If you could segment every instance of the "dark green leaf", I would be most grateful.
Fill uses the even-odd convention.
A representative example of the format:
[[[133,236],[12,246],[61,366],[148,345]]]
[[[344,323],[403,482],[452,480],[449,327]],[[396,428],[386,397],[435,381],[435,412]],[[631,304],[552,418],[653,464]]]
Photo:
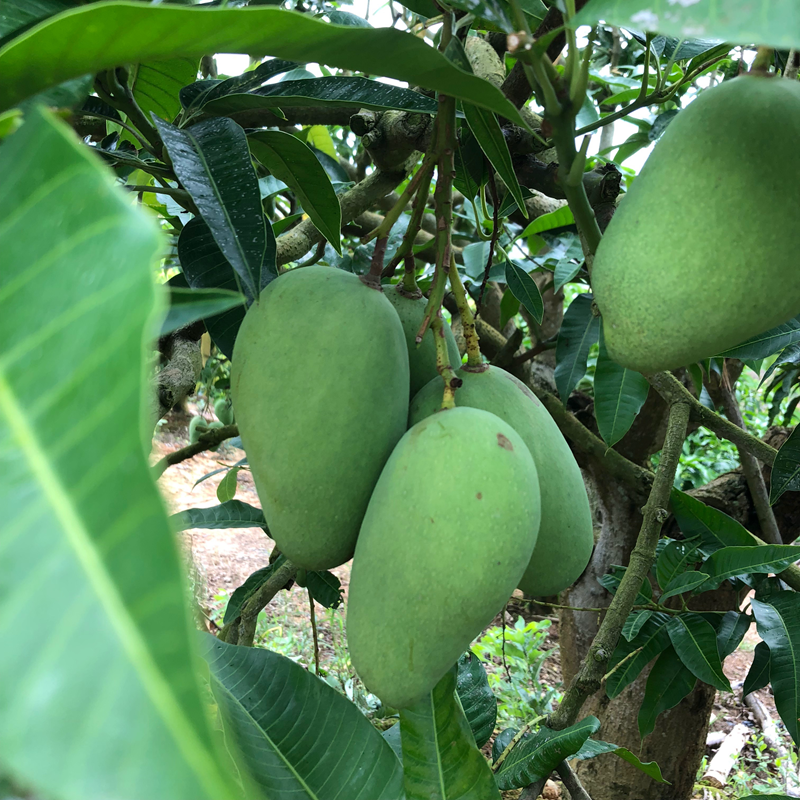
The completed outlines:
[[[669,647],[657,659],[647,679],[644,696],[638,717],[639,732],[642,740],[654,730],[657,717],[662,713],[674,707],[693,690],[697,679],[693,673],[684,665],[673,647]]]
[[[187,509],[174,515],[170,519],[179,531],[192,528],[203,528],[218,529],[266,527],[266,522],[261,509],[238,500],[231,500],[223,504],[206,508],[195,508]]]
[[[503,790],[522,787],[548,776],[560,762],[577,754],[590,735],[596,732],[600,726],[599,720],[590,715],[573,726],[557,731],[542,727],[532,736],[520,740],[508,754],[495,774],[497,785]]]
[[[501,329],[504,328],[508,321],[518,314],[521,305],[519,300],[509,288],[504,293],[500,305],[500,317]]]
[[[0,45],[5,44],[5,40],[19,34],[39,21],[65,10],[71,6],[63,0],[3,0],[0,4]]]
[[[660,599],[662,603],[668,598],[689,592],[698,587],[707,581],[710,576],[706,573],[694,571],[687,571],[677,575],[664,587],[664,591]]]
[[[320,232],[341,256],[341,207],[326,172],[306,144],[290,134],[279,131],[258,131],[249,136],[250,147],[253,154],[275,177],[287,184],[295,193],[302,206]]]
[[[26,110],[35,105],[42,105],[49,108],[64,109],[72,109],[80,107],[85,103],[92,88],[94,76],[90,75],[85,75],[61,83],[36,94],[19,104],[19,108]]]
[[[217,289],[186,289],[170,286],[169,309],[161,328],[161,335],[165,335],[184,327],[196,321],[245,305],[245,297],[239,292]]]
[[[281,555],[271,564],[251,574],[244,583],[234,591],[229,600],[224,614],[223,625],[235,620],[239,616],[244,605],[285,561],[285,556]]]
[[[600,434],[606,443],[611,447],[622,439],[629,430],[647,398],[650,386],[646,378],[641,374],[617,364],[609,355],[605,346],[602,325],[599,336],[599,351],[595,373],[594,391],[595,399],[595,414]]]
[[[736,650],[747,632],[753,620],[751,616],[735,611],[730,611],[724,614],[717,630],[717,644],[721,659],[724,660]]]
[[[455,166],[454,187],[469,199],[476,198],[481,186],[485,185],[488,179],[488,170],[485,157],[480,146],[468,127],[464,126],[461,130],[462,134],[460,141],[457,141],[455,155]]]
[[[437,91],[485,107],[524,127],[523,121],[514,105],[491,83],[454,67],[443,55],[414,36],[391,28],[371,29],[333,25],[306,14],[272,8],[222,9],[195,8],[123,2],[97,3],[52,17],[0,49],[0,111],[10,108],[24,98],[64,80],[126,63],[155,61],[176,57],[199,57],[210,52],[268,52],[277,57],[304,62],[312,61],[344,69],[387,77]]]
[[[583,265],[582,261],[564,258],[556,264],[553,277],[554,281],[554,291],[557,292],[565,285],[573,280],[580,271]]]
[[[626,571],[626,567],[622,567],[618,565],[610,565],[609,572],[600,577],[598,581],[604,588],[612,594],[615,594]],[[640,589],[635,599],[635,604],[645,604],[652,599],[652,588],[647,577],[642,582]]]
[[[709,622],[698,614],[691,612],[672,617],[666,626],[672,644],[684,665],[701,680],[722,691],[732,691],[728,680],[723,671],[717,644],[716,632]]]
[[[592,308],[593,299],[591,294],[579,294],[574,299],[565,313],[561,328],[558,335],[556,350],[556,358],[555,379],[559,395],[565,406],[569,396],[586,373],[589,351],[592,345],[597,342],[600,328],[600,318],[594,315]]]
[[[659,586],[663,589],[680,574],[686,571],[688,567],[696,562],[699,558],[696,547],[689,543],[677,541],[669,541],[658,556],[656,564],[656,575]]]
[[[769,674],[777,710],[783,722],[796,744],[800,744],[800,594],[792,591],[785,591],[771,596],[768,600],[762,602],[753,598],[751,602],[756,619],[759,634],[769,648]]]
[[[720,354],[721,357],[737,358],[741,360],[746,360],[764,358],[779,352],[784,349],[800,342],[800,318],[797,317],[762,334],[755,336],[743,343]]]
[[[711,579],[709,583],[717,586],[724,580],[734,576],[752,573],[779,573],[800,557],[800,547],[788,545],[765,545],[725,547],[714,552],[703,564],[703,570],[709,573]]]
[[[622,630],[623,637],[629,642],[635,639],[642,627],[652,615],[654,612],[648,609],[638,609],[632,611],[626,620]]]
[[[508,260],[505,266],[505,278],[509,289],[531,315],[537,323],[541,323],[544,311],[543,301],[539,290],[535,282],[528,273],[512,261]]]
[[[147,464],[140,427],[151,385],[142,344],[156,333],[149,322],[155,306],[152,265],[164,246],[152,218],[137,208],[70,128],[52,114],[32,108],[22,128],[0,146],[0,259],[0,336],[3,343],[0,358],[0,614],[0,753],[3,767],[38,796],[72,800],[135,800],[163,797],[166,786],[174,800],[234,800],[234,781],[219,757],[194,672],[194,646],[187,620],[181,559]]]
[[[742,525],[729,516],[674,488],[671,492],[670,501],[673,513],[681,531],[688,540],[699,539],[696,543],[703,552],[709,554],[724,547],[734,546],[739,547],[753,546],[755,539]]]
[[[773,465],[770,481],[770,503],[774,504],[785,491],[800,491],[800,427],[796,427],[779,449]]]
[[[399,722],[397,722],[382,733],[385,740],[390,746],[398,759],[402,761],[402,747],[400,726]]]
[[[759,794],[757,795],[750,795],[746,797],[740,798],[740,800],[758,800],[758,798],[773,798],[773,800],[795,800],[788,795],[780,794]]]
[[[480,748],[490,739],[494,731],[497,715],[497,701],[490,688],[485,668],[481,660],[470,651],[459,657],[456,688],[463,710],[475,738],[476,744]]]
[[[148,121],[152,119],[151,114],[155,113],[159,118],[172,122],[181,109],[180,91],[183,87],[196,81],[199,58],[183,58],[172,59],[138,64],[133,67],[131,74],[131,88],[135,99]]]
[[[397,800],[402,791],[402,769],[390,746],[354,704],[326,683],[288,658],[264,649],[230,645],[208,635],[205,654],[212,672],[212,687],[220,709],[227,736],[236,746],[232,749],[265,797],[276,800],[331,800],[342,798],[357,800]],[[302,708],[302,724],[298,724],[298,713]]]
[[[552,212],[541,215],[528,224],[517,238],[524,239],[532,235],[559,228],[575,224],[574,217],[569,207],[565,205]]]
[[[609,663],[609,676],[606,682],[607,695],[612,699],[637,678],[646,665],[669,645],[670,641],[666,626],[670,616],[661,612],[655,612],[642,626],[638,635],[630,642],[620,639]],[[619,669],[613,669],[620,664]]]
[[[327,608],[338,608],[342,601],[341,587],[341,583],[335,575],[328,571],[311,571],[307,573],[306,586],[311,593],[315,601]]]
[[[574,758],[584,760],[608,753],[613,753],[657,782],[668,784],[661,774],[660,768],[656,762],[641,762],[638,757],[625,748],[604,741],[588,739]]]
[[[500,800],[500,796],[487,763],[475,742],[472,732],[456,695],[456,667],[452,667],[428,696],[400,712],[403,769],[406,800]]]
[[[753,662],[749,671],[745,679],[742,691],[742,696],[744,697],[769,685],[770,679],[770,653],[768,645],[762,641],[755,646]]]

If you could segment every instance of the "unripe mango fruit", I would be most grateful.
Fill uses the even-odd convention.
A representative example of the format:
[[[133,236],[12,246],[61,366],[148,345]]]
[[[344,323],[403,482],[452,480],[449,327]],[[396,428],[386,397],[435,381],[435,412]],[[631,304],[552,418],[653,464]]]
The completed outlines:
[[[362,525],[352,566],[347,613],[347,634],[352,663],[367,687],[389,705],[402,709],[427,694],[507,601],[526,567],[536,541],[540,504],[534,460],[519,435],[498,417],[478,409],[455,408],[430,417],[411,428],[400,441],[380,475]]]
[[[408,358],[402,329],[397,314],[381,292],[366,286],[357,276],[334,268],[313,266],[290,271],[270,283],[247,312],[235,342],[232,367],[231,387],[237,422],[269,529],[281,553],[301,568],[316,570],[339,566],[351,557],[361,521],[382,468],[406,428],[409,384]]]
[[[200,436],[209,430],[209,424],[202,416],[193,416],[190,421],[188,430],[190,443],[195,445],[199,440]]]
[[[517,432],[530,451],[537,466],[538,484],[541,496],[541,519],[537,541],[530,560],[518,586],[524,593],[537,597],[555,595],[575,582],[589,563],[594,545],[592,515],[581,472],[567,443],[550,414],[529,388],[509,373],[497,367],[490,366],[485,370],[476,372],[464,367],[455,374],[464,382],[456,392],[456,404],[492,412]],[[432,381],[412,401],[409,417],[411,425],[438,412],[442,398],[441,381]]]
[[[424,297],[411,297],[403,292],[401,283],[396,286],[384,285],[384,293],[396,310],[404,330],[409,356],[411,398],[415,395],[423,386],[438,375],[436,360],[435,341],[433,337],[433,331],[429,328],[426,332],[420,345],[416,345],[416,336],[423,320],[427,301]],[[450,326],[444,321],[443,328],[451,364],[456,369],[461,363],[461,357]]]
[[[646,373],[675,368],[715,355],[800,314],[800,284],[796,279],[800,238],[797,211],[800,200],[800,150],[797,146],[797,133],[800,129],[800,82],[746,74],[706,91],[675,117],[648,159],[610,223],[598,249],[592,271],[593,294],[603,317],[605,342],[612,358],[622,365]]]
[[[218,398],[214,405],[214,412],[220,422],[224,425],[231,425],[235,421],[231,403],[227,398]]]

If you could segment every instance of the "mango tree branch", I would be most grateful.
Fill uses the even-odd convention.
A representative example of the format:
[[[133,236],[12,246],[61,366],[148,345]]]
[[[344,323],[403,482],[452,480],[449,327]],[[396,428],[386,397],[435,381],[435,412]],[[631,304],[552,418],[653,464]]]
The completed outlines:
[[[566,761],[563,761],[555,768],[569,794],[571,800],[592,800],[586,791],[575,773]]]
[[[182,448],[167,454],[151,468],[155,478],[159,478],[168,467],[182,462],[202,452],[217,446],[226,440],[239,435],[238,426],[234,424],[210,429],[199,437],[198,441]]]
[[[626,571],[588,652],[558,707],[548,720],[548,727],[561,730],[575,723],[586,699],[600,689],[608,662],[619,640],[623,626],[635,603],[635,599],[654,560],[662,526],[669,516],[668,508],[669,498],[687,429],[690,413],[690,404],[681,398],[670,405],[665,442],[651,492],[643,510],[643,522]]]

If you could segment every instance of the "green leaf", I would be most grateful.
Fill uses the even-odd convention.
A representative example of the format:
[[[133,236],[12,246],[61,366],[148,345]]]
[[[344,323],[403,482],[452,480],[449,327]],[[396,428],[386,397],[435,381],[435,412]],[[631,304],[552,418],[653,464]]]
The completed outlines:
[[[379,110],[396,109],[425,114],[436,114],[437,101],[420,93],[361,77],[326,77],[282,82],[265,86],[244,94],[240,93],[229,94],[206,103],[202,106],[203,112],[218,115],[228,115],[243,111],[264,108],[301,106],[306,107],[352,107]]]
[[[774,800],[793,800],[795,799],[787,795],[781,794],[759,794],[757,795],[750,795],[746,797],[740,798],[740,800],[757,800],[764,797],[771,798]]]
[[[742,692],[742,696],[744,697],[769,685],[770,679],[770,653],[768,645],[762,641],[755,645],[753,661],[744,682]]]
[[[179,129],[157,118],[156,125],[168,151],[176,174],[196,204],[220,249],[235,271],[248,298],[255,300],[264,284],[262,269],[267,253],[267,235],[257,178],[252,165],[244,131],[230,119],[210,119],[186,129]]]
[[[601,320],[592,311],[593,297],[589,294],[578,294],[565,312],[556,347],[556,357],[555,380],[560,398],[565,406],[573,390],[586,373],[589,351],[592,345],[598,341]]]
[[[518,313],[521,305],[519,300],[508,287],[502,297],[500,304],[500,325],[501,329],[505,327],[506,323]]]
[[[476,745],[480,748],[489,741],[494,731],[497,715],[497,701],[491,690],[483,662],[470,651],[459,657],[456,684],[456,690],[466,717],[475,738]]]
[[[647,679],[644,696],[638,715],[638,727],[642,740],[654,730],[657,718],[662,713],[674,707],[693,690],[697,680],[695,676],[683,663],[673,647],[668,647],[657,659]]]
[[[669,620],[669,615],[656,611],[643,625],[638,635],[630,642],[620,639],[609,663],[609,676],[606,682],[606,691],[609,697],[613,699],[635,680],[647,664],[667,647],[670,643],[666,624]],[[614,670],[620,664],[619,668]]]
[[[608,753],[613,753],[656,781],[661,783],[670,784],[662,776],[660,768],[656,762],[642,762],[630,751],[625,748],[603,741],[589,739],[575,756],[576,760],[583,760]]]
[[[585,262],[563,257],[556,265],[553,276],[554,282],[553,292],[557,292],[565,285],[570,282],[577,276]]]
[[[169,299],[169,310],[161,328],[161,335],[165,335],[180,329],[194,322],[235,308],[239,308],[245,305],[245,298],[240,292],[218,289],[193,289],[170,286]]]
[[[527,127],[512,103],[491,83],[454,67],[442,54],[413,35],[390,28],[372,29],[333,25],[305,14],[273,8],[209,9],[122,2],[101,2],[66,12],[46,20],[0,49],[0,111],[10,108],[28,96],[67,79],[128,63],[158,61],[178,57],[199,57],[210,52],[268,52],[277,58],[303,62],[313,61],[333,67],[396,79],[437,91],[491,110],[523,127]]]
[[[528,218],[528,214],[520,186],[516,176],[508,146],[498,121],[493,113],[472,104],[464,102],[463,107],[466,122],[485,154],[512,195],[524,217]]]
[[[134,98],[148,120],[152,120],[152,113],[169,122],[173,121],[181,110],[179,95],[181,88],[197,80],[198,63],[199,59],[183,57],[161,61],[136,64],[132,70],[130,84]]]
[[[537,285],[527,272],[509,259],[505,265],[505,276],[508,287],[514,295],[538,323],[542,322],[544,310],[543,301]]]
[[[231,645],[205,635],[206,655],[212,674],[212,688],[220,709],[227,738],[232,741],[234,758],[247,768],[253,781],[269,800],[397,800],[402,791],[402,773],[399,761],[379,732],[353,703],[326,683],[290,659],[264,649]]]
[[[722,691],[732,691],[729,681],[723,672],[717,644],[716,630],[699,614],[691,612],[672,617],[666,626],[672,644],[684,665],[698,678]]]
[[[773,595],[764,601],[751,599],[759,634],[769,648],[769,674],[777,711],[796,745],[800,742],[800,596],[792,591],[784,591]]]
[[[700,558],[694,545],[685,542],[675,541],[669,541],[659,555],[656,564],[656,576],[658,583],[662,590],[672,581]]]
[[[800,317],[796,317],[787,322],[756,336],[737,346],[721,353],[719,357],[737,358],[741,360],[747,360],[765,358],[800,342]]]
[[[281,131],[259,131],[248,136],[253,155],[277,178],[287,184],[295,193],[303,208],[319,231],[341,256],[341,207],[326,172],[308,146],[296,137]]]
[[[382,733],[385,740],[389,745],[399,760],[402,761],[402,747],[400,725],[398,721],[396,723]]]
[[[233,621],[241,614],[241,610],[244,605],[261,587],[269,578],[285,561],[285,556],[280,555],[274,562],[250,575],[243,584],[236,589],[229,599],[222,624],[227,624]]]
[[[660,602],[664,602],[668,598],[689,592],[705,583],[710,576],[706,573],[694,571],[687,571],[675,576],[664,588],[664,591],[660,598]]]
[[[647,380],[642,374],[626,368],[613,361],[606,350],[602,327],[599,336],[599,353],[595,373],[594,391],[595,397],[595,414],[600,434],[608,445],[612,446],[622,439],[629,430],[647,398],[650,386]]]
[[[724,614],[717,630],[717,644],[721,659],[724,660],[736,650],[747,632],[753,620],[752,616],[735,611],[729,611]]]
[[[629,642],[633,640],[638,634],[642,627],[652,615],[654,612],[648,609],[638,609],[632,611],[627,618],[623,627],[622,632],[623,637]]]
[[[709,584],[717,586],[724,580],[734,576],[753,573],[759,574],[768,573],[779,573],[800,557],[800,547],[789,545],[766,545],[725,547],[714,552],[703,564],[703,568],[710,576]]]
[[[232,501],[235,496],[237,487],[238,473],[241,467],[232,467],[226,474],[220,482],[217,489],[217,496],[222,504]]]
[[[609,572],[601,576],[598,581],[609,593],[615,594],[627,569],[628,568],[617,565],[609,565]],[[645,604],[652,600],[652,588],[647,577],[643,581],[635,599],[635,604]]]
[[[222,766],[207,721],[193,664],[193,648],[185,609],[181,561],[145,457],[142,400],[145,391],[144,334],[154,336],[152,265],[164,246],[150,217],[137,209],[115,184],[113,177],[63,123],[44,111],[32,109],[23,127],[0,147],[0,250],[3,262],[0,286],[0,465],[0,512],[3,522],[0,532],[0,745],[3,767],[38,794],[66,800],[139,800],[162,796],[166,785],[175,800],[232,799],[233,779]]]
[[[590,25],[602,20],[609,24],[640,30],[644,29],[680,38],[711,37],[734,43],[747,44],[754,42],[778,48],[787,49],[800,46],[800,7],[792,0],[767,0],[755,4],[747,0],[727,0],[722,4],[714,0],[699,0],[677,3],[672,0],[649,0],[646,4],[639,0],[594,0],[573,18],[571,26]]]
[[[0,37],[8,37],[12,34],[20,32],[41,20],[65,10],[71,7],[63,0],[3,0],[0,4]]]
[[[307,571],[306,586],[311,593],[315,601],[327,608],[338,608],[342,602],[341,582],[334,574],[328,571]]]
[[[266,522],[261,509],[238,500],[231,500],[220,505],[207,508],[190,508],[171,516],[171,520],[178,530],[183,530],[196,528],[219,529],[266,527]]]
[[[785,491],[800,491],[800,427],[795,427],[790,435],[779,449],[773,465],[770,480],[770,503],[774,505]]]
[[[742,525],[729,516],[674,488],[669,496],[672,510],[680,529],[686,538],[691,540],[698,539],[697,543],[700,549],[707,554],[728,546],[744,547],[753,546],[756,540]]]
[[[503,791],[525,786],[549,775],[560,762],[577,754],[590,736],[600,728],[599,719],[589,716],[574,725],[558,731],[542,727],[534,735],[520,739],[506,757],[494,775],[498,785]]]
[[[575,224],[574,217],[569,207],[565,205],[552,212],[547,213],[540,216],[527,225],[523,231],[519,234],[518,239],[525,239],[534,234]]]
[[[476,197],[481,186],[485,185],[488,179],[488,170],[485,157],[480,146],[468,127],[462,127],[460,141],[457,140],[454,158],[455,165],[454,186],[457,190],[462,192],[469,200]],[[474,244],[488,245],[488,242],[479,242]]]
[[[474,737],[456,694],[456,667],[452,667],[428,695],[408,708],[400,710],[400,723],[405,794],[407,800],[500,800],[500,795],[486,760],[475,744]]]

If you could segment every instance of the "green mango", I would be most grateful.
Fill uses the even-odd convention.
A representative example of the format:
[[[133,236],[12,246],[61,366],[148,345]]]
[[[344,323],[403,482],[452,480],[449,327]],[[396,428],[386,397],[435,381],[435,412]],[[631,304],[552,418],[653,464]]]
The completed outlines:
[[[402,284],[392,286],[387,284],[383,286],[385,295],[395,308],[402,324],[408,349],[410,369],[410,396],[412,397],[429,381],[439,376],[437,369],[435,343],[432,332],[429,327],[418,347],[416,343],[416,336],[423,320],[427,301],[423,296],[412,297],[402,292]],[[449,323],[444,322],[443,327],[451,364],[455,370],[461,363],[461,357]]]
[[[478,409],[456,408],[431,416],[411,428],[400,441],[380,475],[362,525],[353,561],[348,597],[347,636],[352,663],[367,687],[389,706],[405,708],[430,691],[507,602],[524,571],[536,541],[540,502],[534,461],[519,435],[497,416]]]
[[[646,373],[677,368],[715,355],[800,314],[800,283],[796,280],[800,235],[796,212],[800,201],[800,150],[797,146],[797,133],[800,128],[800,82],[746,74],[704,92],[673,119],[610,223],[598,249],[592,271],[593,295],[602,314],[606,347],[614,360],[626,367]]]
[[[527,594],[538,597],[555,595],[575,582],[587,566],[591,556],[594,542],[591,510],[580,470],[565,439],[547,410],[529,388],[509,373],[497,367],[489,366],[486,370],[477,372],[464,368],[456,373],[464,382],[456,392],[456,403],[461,407],[479,408],[495,414],[514,428],[528,447],[537,466],[539,488],[541,495],[541,520],[536,547],[518,587]],[[412,425],[437,412],[441,406],[442,392],[438,382],[432,381],[412,401],[409,418]]]
[[[224,425],[230,425],[234,423],[234,415],[231,403],[228,399],[222,397],[217,399],[214,405],[214,412],[220,422]]]
[[[329,267],[313,266],[290,271],[270,283],[246,314],[235,343],[232,365],[231,390],[240,433],[269,529],[281,553],[302,569],[319,570],[339,566],[352,556],[359,527],[381,469],[405,430],[408,410],[409,368],[402,327],[394,310],[381,291],[369,288],[355,275]]]
[[[193,416],[190,421],[188,430],[190,443],[195,445],[199,440],[200,436],[209,430],[209,424],[202,416]]]

